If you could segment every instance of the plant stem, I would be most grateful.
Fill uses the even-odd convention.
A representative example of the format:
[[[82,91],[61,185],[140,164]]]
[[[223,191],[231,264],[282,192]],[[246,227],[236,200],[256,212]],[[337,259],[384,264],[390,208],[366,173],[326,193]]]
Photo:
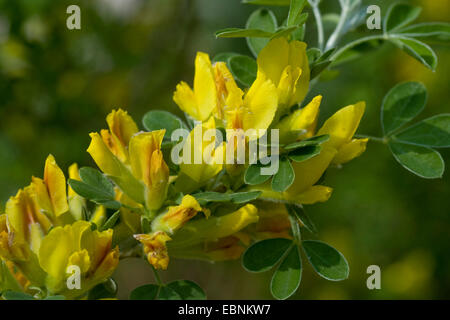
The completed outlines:
[[[377,40],[385,40],[389,38],[388,36],[383,34],[379,34],[379,35],[368,36],[354,41],[349,43],[338,50],[333,54],[331,55],[330,59],[331,61],[335,61],[339,56],[349,49],[350,49],[360,44],[368,41]]]
[[[357,134],[359,135],[355,135],[355,137],[360,138],[369,138],[371,140],[385,144],[389,141],[388,140],[387,138],[374,137],[374,136],[367,135],[363,135]]]
[[[155,279],[158,285],[161,286],[163,285],[163,282],[162,282],[157,270],[155,269],[153,265],[151,265],[151,267],[153,271]]]
[[[328,50],[334,47],[337,43],[341,35],[342,30],[345,24],[349,12],[349,8],[341,2],[341,11],[340,18],[338,24],[328,40],[325,49]]]
[[[316,22],[317,26],[318,38],[318,46],[321,51],[323,51],[324,45],[324,32],[322,18],[321,13],[319,7],[319,2],[321,1],[314,1],[308,0],[309,4],[311,5]]]

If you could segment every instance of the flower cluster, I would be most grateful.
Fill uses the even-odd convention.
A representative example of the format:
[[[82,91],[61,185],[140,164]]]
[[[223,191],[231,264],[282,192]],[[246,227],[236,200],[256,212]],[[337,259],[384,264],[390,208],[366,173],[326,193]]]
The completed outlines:
[[[44,296],[59,294],[71,298],[81,297],[96,285],[110,277],[119,261],[119,247],[121,258],[137,253],[143,254],[154,269],[167,269],[171,257],[217,261],[239,258],[249,244],[254,240],[272,238],[292,238],[290,231],[292,222],[284,204],[302,205],[325,201],[330,197],[332,189],[319,183],[328,166],[344,164],[365,151],[367,140],[353,138],[365,109],[363,101],[340,109],[317,130],[319,107],[322,99],[320,95],[299,109],[309,89],[310,74],[305,43],[281,38],[272,39],[258,56],[256,78],[248,89],[239,87],[225,62],[211,62],[207,54],[198,52],[195,62],[195,73],[193,89],[185,81],[177,85],[173,100],[194,122],[184,140],[193,155],[208,149],[213,161],[174,164],[170,156],[173,145],[165,130],[140,131],[132,118],[123,110],[114,110],[106,118],[108,129],[90,134],[91,142],[87,150],[103,174],[93,180],[83,177],[75,164],[69,168],[70,186],[67,191],[65,176],[51,155],[47,158],[43,179],[33,177],[31,184],[9,199],[4,214],[0,215],[0,255],[2,262],[0,281],[2,290],[33,292]],[[235,152],[236,145],[213,137],[208,140],[201,136],[200,143],[193,143],[196,128],[224,130],[229,129],[242,130],[255,129],[262,133],[277,130],[279,137],[278,157],[287,160],[296,178],[285,183],[281,191],[267,177],[259,182],[249,182],[246,176],[251,164],[223,164],[224,150]],[[70,290],[65,283],[70,276],[68,266],[78,266],[81,272],[81,289]],[[102,192],[95,184],[107,178],[104,189],[113,188],[113,198],[106,200],[85,194]],[[314,146],[315,153],[292,160],[288,157],[290,150],[308,151],[304,146]],[[76,188],[77,182],[88,187],[82,190]],[[252,137],[246,137],[243,143],[248,145]]]

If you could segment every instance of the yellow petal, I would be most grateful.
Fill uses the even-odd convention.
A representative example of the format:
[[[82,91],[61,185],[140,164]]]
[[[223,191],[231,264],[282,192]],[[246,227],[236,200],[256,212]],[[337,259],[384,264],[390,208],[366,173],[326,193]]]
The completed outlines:
[[[78,266],[83,274],[87,272],[89,269],[91,264],[89,254],[87,250],[83,249],[84,250],[74,252],[69,258],[68,261],[67,266]]]
[[[275,128],[280,130],[279,135],[280,143],[284,144],[292,142],[300,138],[306,139],[305,138],[313,137],[315,130],[319,113],[319,109],[322,98],[323,97],[319,95],[314,98],[310,103],[303,108],[296,111],[290,115],[284,118],[277,124]],[[303,133],[301,132],[306,131]]]
[[[56,217],[57,217],[69,210],[67,199],[66,188],[66,180],[63,171],[60,169],[52,155],[49,155],[46,160],[44,172],[44,181],[47,188],[49,197],[52,205],[53,211]]]
[[[328,167],[336,153],[336,150],[329,148],[324,148],[320,154],[308,160],[301,162],[291,162],[294,169],[295,175],[297,178],[291,186],[286,192],[294,196],[299,194],[303,192],[307,189],[315,184],[320,178]]]
[[[289,64],[296,68],[301,69],[301,75],[295,83],[295,92],[289,104],[289,105],[293,105],[301,102],[305,97],[309,89],[310,74],[309,63],[307,58],[306,51],[307,46],[305,42],[295,41],[290,41],[290,47]]]
[[[350,161],[355,158],[359,156],[366,150],[366,146],[369,139],[367,138],[363,138],[365,139],[354,139],[350,142],[346,144],[345,144],[341,147],[333,160],[333,164],[342,164]]]
[[[159,231],[149,235],[147,234],[140,234],[133,236],[144,245],[144,251],[147,255],[148,262],[154,267],[158,269],[166,270],[168,266],[169,261],[169,257],[166,245],[167,241],[172,240],[165,232]]]
[[[204,121],[208,119],[212,112],[212,111],[216,109],[217,101],[217,95],[213,69],[209,57],[206,53],[198,52],[195,61],[195,68],[194,87],[192,91],[187,84],[183,82],[178,85],[174,95],[174,101],[181,109],[190,115],[195,119],[200,121]]]
[[[99,168],[105,173],[109,175],[119,177],[121,174],[121,170],[120,166],[119,161],[113,154],[104,142],[101,136],[97,133],[90,133],[91,142],[87,150],[96,163]]]
[[[123,147],[127,147],[132,136],[138,132],[138,128],[136,124],[132,118],[127,112],[121,109],[117,109],[119,110],[114,110],[108,115],[106,119],[111,133]]]
[[[197,125],[191,132],[185,141],[186,146],[191,148],[190,153],[190,159],[187,159],[180,164],[180,173],[185,175],[199,184],[206,182],[217,175],[223,169],[223,158],[225,153],[223,149],[223,144],[217,148],[209,151],[211,151],[209,155],[211,156],[210,163],[205,162],[205,155],[207,158],[206,150],[208,146],[215,142],[215,138],[211,139],[211,141],[206,141],[203,135],[206,130],[215,129],[215,125],[214,118],[211,117],[208,121]],[[200,163],[196,163],[196,157],[199,157]]]
[[[155,151],[159,151],[166,130],[158,130],[151,132],[142,132],[132,137],[129,148],[131,166],[133,174],[137,179],[141,180],[148,186],[152,186],[151,176],[150,174],[151,170],[152,156]]]
[[[181,229],[175,234],[170,246],[177,247],[192,246],[206,240],[212,241],[232,235],[240,231],[249,225],[258,221],[257,208],[251,204],[247,204],[236,211],[219,217],[213,216],[208,219],[200,219],[186,223],[185,227]]]
[[[275,85],[260,72],[257,78],[245,96],[244,101],[244,111],[242,121],[244,131],[250,129],[267,129],[271,123],[277,110],[278,104],[278,97]]]
[[[300,194],[296,197],[296,203],[305,204],[313,204],[319,202],[324,202],[328,200],[331,195],[332,192],[332,188],[326,186],[318,185],[314,185]]]
[[[325,147],[329,147],[334,148],[338,150],[344,144],[350,142],[358,127],[361,119],[364,113],[365,107],[365,102],[360,102],[354,105],[350,105],[339,110],[325,122],[321,129],[319,130],[318,135],[326,134],[330,134],[330,139],[321,146]]]
[[[193,196],[189,195],[185,195],[182,200],[181,204],[178,206],[173,206],[169,207],[168,211],[156,217],[152,224],[152,230],[160,230],[165,232],[171,234],[180,228],[188,221],[194,217],[198,212],[202,210],[201,206]]]
[[[213,67],[215,78],[216,87],[217,93],[217,105],[214,111],[214,116],[218,119],[224,120],[225,116],[225,108],[228,106],[241,106],[243,93],[241,89],[237,85],[231,73],[224,62],[216,62]]]
[[[76,180],[81,180],[80,176],[79,175],[79,171],[77,163],[72,163],[74,164],[70,165],[68,170],[69,174],[69,179]],[[77,195],[71,187],[69,186],[68,190],[68,194],[69,198]]]
[[[258,66],[258,70],[262,71],[277,87],[279,83],[284,70],[289,64],[289,44],[284,37],[280,37],[271,40],[261,51],[258,56],[257,61]]]

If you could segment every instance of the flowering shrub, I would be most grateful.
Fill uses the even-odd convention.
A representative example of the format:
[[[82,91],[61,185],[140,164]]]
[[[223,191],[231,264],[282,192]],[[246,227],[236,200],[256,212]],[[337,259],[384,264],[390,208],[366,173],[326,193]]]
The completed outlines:
[[[432,49],[418,39],[449,40],[450,26],[438,23],[410,25],[419,13],[416,7],[394,3],[386,15],[383,34],[357,40],[338,48],[340,37],[362,23],[359,0],[340,0],[342,14],[334,32],[325,45],[318,1],[310,0],[318,31],[318,47],[309,49],[303,40],[308,14],[302,12],[307,2],[303,0],[280,1],[252,0],[247,3],[290,5],[287,19],[280,27],[270,10],[259,9],[251,15],[246,29],[227,29],[216,32],[218,37],[245,37],[256,58],[230,53],[220,54],[211,60],[207,53],[197,52],[193,87],[182,81],[175,89],[173,100],[186,115],[185,121],[165,111],[151,111],[142,118],[145,131],[140,131],[132,117],[124,110],[113,110],[106,118],[108,128],[90,134],[91,142],[87,150],[100,170],[73,165],[69,168],[68,181],[51,154],[46,160],[43,179],[34,177],[29,185],[10,198],[0,219],[0,288],[4,299],[90,299],[114,297],[117,288],[111,277],[120,259],[138,255],[146,258],[158,282],[137,288],[131,294],[131,299],[202,299],[207,296],[197,284],[187,280],[162,283],[157,273],[170,267],[171,258],[221,261],[242,258],[243,267],[250,272],[263,272],[275,268],[269,290],[276,299],[286,299],[296,292],[301,282],[302,270],[301,248],[317,273],[326,279],[335,281],[347,279],[350,267],[343,255],[327,243],[305,238],[318,232],[303,206],[328,201],[333,189],[325,183],[325,175],[329,167],[339,167],[362,154],[370,140],[387,144],[395,159],[408,170],[423,178],[440,178],[444,170],[444,160],[434,148],[450,147],[450,114],[440,114],[407,127],[426,105],[427,92],[422,84],[414,82],[400,83],[386,95],[381,110],[383,138],[355,135],[367,105],[362,101],[341,108],[323,123],[317,123],[322,96],[306,98],[310,89],[321,77],[332,76],[334,67],[356,57],[368,46],[375,48],[385,41],[392,42],[431,69],[436,69],[437,59]]]

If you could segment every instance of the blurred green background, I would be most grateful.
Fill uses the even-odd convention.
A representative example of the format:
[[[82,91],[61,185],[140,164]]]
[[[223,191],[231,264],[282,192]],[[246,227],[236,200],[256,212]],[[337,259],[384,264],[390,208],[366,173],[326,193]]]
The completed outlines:
[[[241,4],[239,0],[58,0],[0,0],[0,200],[2,204],[21,187],[28,184],[32,175],[42,176],[44,160],[50,152],[65,170],[73,161],[83,165],[94,165],[86,151],[89,141],[88,133],[105,127],[105,116],[111,109],[120,107],[128,110],[137,121],[150,109],[164,109],[180,114],[172,100],[173,89],[180,80],[192,82],[195,51],[206,51],[212,56],[219,52],[232,51],[250,55],[244,39],[215,39],[214,31],[227,27],[242,27],[255,7]],[[334,169],[328,173],[325,184],[335,188],[330,201],[307,208],[320,229],[319,238],[335,246],[347,257],[351,270],[349,280],[335,283],[319,278],[306,263],[301,288],[293,299],[365,299],[450,298],[450,175],[448,171],[441,180],[423,180],[409,173],[397,164],[385,146],[372,142],[364,154],[340,170]],[[339,67],[340,77],[317,85],[309,97],[319,93],[324,95],[321,114],[322,120],[341,107],[360,100],[367,101],[367,110],[358,133],[380,136],[379,110],[383,96],[396,83],[407,80],[423,81],[429,90],[429,103],[421,118],[449,111],[450,46],[435,46],[439,61],[437,72],[433,73],[402,52],[386,44],[379,50],[369,53],[361,59]],[[271,299],[268,287],[270,274],[248,274],[240,266],[239,261],[213,264],[191,261],[172,261],[169,271],[162,274],[166,280],[184,278],[195,280],[204,287],[210,299]],[[121,263],[115,277],[119,284],[119,297],[124,299],[135,286],[153,281],[149,267],[142,260],[128,260]],[[410,2],[424,6],[420,21],[450,21],[450,0],[419,0]],[[66,7],[71,4],[81,5],[82,31],[71,31],[66,28]],[[380,265],[382,274],[382,289],[370,291],[366,286],[366,268],[373,264]],[[323,12],[338,12],[338,1],[326,0],[321,7]],[[310,47],[315,45],[315,26],[311,18],[306,36]],[[384,14],[390,1],[368,1],[364,4],[379,4]],[[287,8],[273,8],[280,21],[287,15]],[[450,162],[450,150],[442,150],[443,158]],[[359,36],[377,32],[362,29]]]

